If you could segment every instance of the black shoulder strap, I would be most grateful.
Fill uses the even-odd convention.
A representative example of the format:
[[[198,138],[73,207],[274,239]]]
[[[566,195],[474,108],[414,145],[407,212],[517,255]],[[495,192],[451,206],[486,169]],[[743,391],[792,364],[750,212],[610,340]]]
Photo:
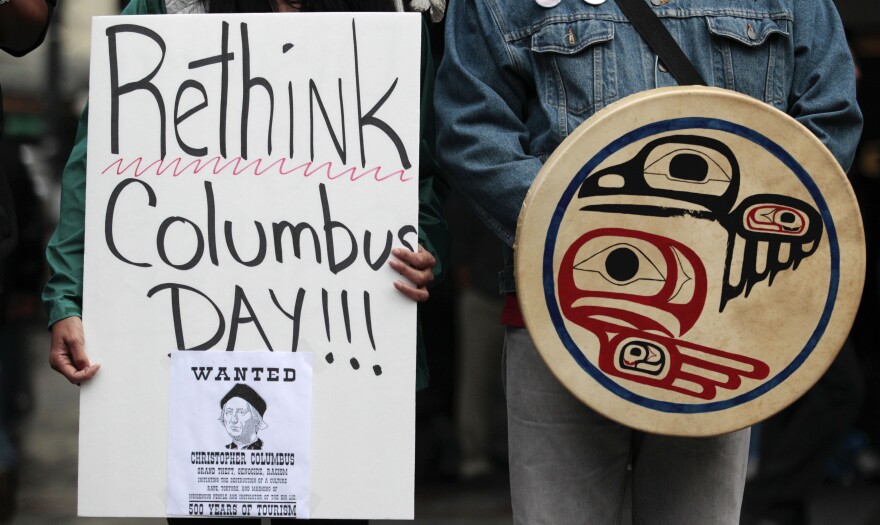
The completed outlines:
[[[616,0],[617,4],[649,46],[657,55],[680,85],[705,85],[707,84],[654,12],[643,0]]]

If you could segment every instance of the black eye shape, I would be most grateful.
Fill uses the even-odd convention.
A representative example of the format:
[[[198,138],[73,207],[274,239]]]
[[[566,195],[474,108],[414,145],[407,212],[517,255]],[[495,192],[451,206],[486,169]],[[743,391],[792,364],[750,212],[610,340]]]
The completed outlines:
[[[643,170],[645,180],[650,187],[656,189],[719,196],[724,194],[730,187],[734,170],[730,160],[723,153],[704,146],[667,143],[653,148],[646,158]]]
[[[618,369],[625,372],[651,376],[659,378],[663,376],[667,373],[667,351],[660,346],[651,342],[639,340],[631,340],[623,343],[620,348],[617,363]]]
[[[709,165],[705,158],[699,155],[691,153],[680,153],[672,158],[669,165],[669,176],[674,179],[695,182],[702,182],[707,180]]]
[[[744,212],[743,227],[746,232],[762,233],[791,236],[804,236],[811,222],[809,216],[805,211],[789,205],[769,202],[764,202],[746,207]]]
[[[628,247],[623,246],[614,249],[608,255],[605,262],[605,267],[607,275],[617,282],[626,282],[630,281],[638,274],[639,266],[639,259],[637,254],[633,250]]]
[[[783,212],[779,217],[779,222],[787,224],[790,224],[796,221],[796,217],[793,213],[789,212]]]
[[[574,266],[573,270],[579,273],[587,273],[600,276],[603,281],[615,286],[625,286],[638,281],[652,281],[662,283],[666,280],[663,274],[648,255],[641,249],[626,242],[619,242],[609,246],[600,244],[591,246],[587,245],[581,248],[584,258]],[[586,287],[581,289],[597,289],[598,283],[590,285],[583,283]],[[662,261],[662,257],[659,252],[654,254],[655,259]]]

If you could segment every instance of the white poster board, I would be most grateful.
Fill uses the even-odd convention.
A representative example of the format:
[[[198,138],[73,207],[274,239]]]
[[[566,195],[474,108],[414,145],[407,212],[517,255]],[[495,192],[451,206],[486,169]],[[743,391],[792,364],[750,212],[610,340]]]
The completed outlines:
[[[305,351],[314,353],[311,512],[313,518],[410,518],[413,510],[416,308],[392,287],[396,274],[386,263],[392,246],[417,247],[420,26],[418,15],[373,14],[197,15],[96,18],[93,23],[89,126],[83,318],[87,349],[93,362],[104,365],[99,375],[82,389],[79,468],[79,514],[86,516],[165,516],[169,353],[178,349]]]

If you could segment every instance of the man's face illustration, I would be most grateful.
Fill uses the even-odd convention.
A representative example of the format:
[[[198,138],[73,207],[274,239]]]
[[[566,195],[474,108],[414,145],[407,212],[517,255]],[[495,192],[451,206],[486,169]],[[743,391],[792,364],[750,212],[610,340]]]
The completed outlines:
[[[252,414],[252,409],[250,404],[242,398],[234,397],[227,402],[223,409],[223,422],[227,432],[234,439],[246,438],[255,433],[256,422]]]

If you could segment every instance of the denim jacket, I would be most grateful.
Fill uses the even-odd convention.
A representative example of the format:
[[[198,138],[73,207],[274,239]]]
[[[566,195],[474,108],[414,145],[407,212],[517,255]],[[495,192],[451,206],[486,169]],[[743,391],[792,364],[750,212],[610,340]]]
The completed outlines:
[[[446,29],[446,49],[435,88],[435,107],[438,124],[438,154],[447,176],[507,246],[500,291],[513,292],[512,250],[518,215],[527,190],[547,157],[581,123],[601,108],[625,96],[657,87],[677,85],[613,0],[594,6],[582,0],[562,0],[556,7],[545,9],[532,0],[452,0],[449,7]],[[854,68],[837,11],[830,0],[650,0],[654,10],[708,84],[742,92],[790,114],[806,126],[830,149],[845,170],[849,169],[861,131],[862,116],[856,103]]]

